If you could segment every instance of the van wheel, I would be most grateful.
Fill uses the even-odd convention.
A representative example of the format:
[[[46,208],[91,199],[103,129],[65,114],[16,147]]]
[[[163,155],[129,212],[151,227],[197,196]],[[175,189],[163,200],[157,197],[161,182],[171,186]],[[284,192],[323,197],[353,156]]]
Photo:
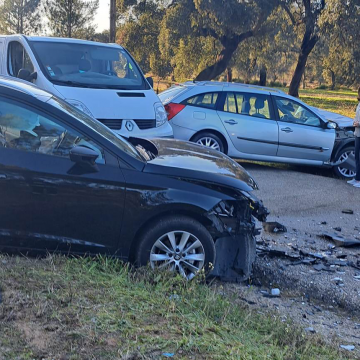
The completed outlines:
[[[354,161],[355,163],[355,154],[354,147],[346,147],[340,151],[335,160],[335,162],[341,161],[342,162],[338,165],[333,167],[333,171],[336,176],[342,178],[346,179],[350,179],[355,177],[356,173],[355,169],[349,168],[350,167],[344,164],[350,159]]]
[[[217,135],[211,132],[204,132],[199,134],[195,135],[191,141],[209,148],[219,151],[223,153],[225,152],[225,147],[222,139]]]
[[[194,219],[183,216],[175,216],[159,220],[155,225],[145,231],[137,250],[136,255],[136,264],[143,267],[149,263],[152,268],[164,269],[177,272],[184,277],[189,280],[195,277],[198,272],[202,270],[208,271],[215,260],[215,247],[214,242],[210,234],[204,226]]]

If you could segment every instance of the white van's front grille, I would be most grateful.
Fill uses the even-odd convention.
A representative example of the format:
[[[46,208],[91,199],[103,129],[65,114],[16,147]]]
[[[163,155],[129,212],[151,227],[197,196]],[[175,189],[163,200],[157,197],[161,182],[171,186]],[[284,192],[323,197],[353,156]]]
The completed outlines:
[[[122,119],[97,119],[106,126],[113,130],[120,130],[122,126]]]
[[[156,127],[156,120],[154,119],[135,119],[134,121],[141,130],[151,129]],[[119,130],[121,129],[123,120],[121,119],[97,119],[106,126],[113,130]]]

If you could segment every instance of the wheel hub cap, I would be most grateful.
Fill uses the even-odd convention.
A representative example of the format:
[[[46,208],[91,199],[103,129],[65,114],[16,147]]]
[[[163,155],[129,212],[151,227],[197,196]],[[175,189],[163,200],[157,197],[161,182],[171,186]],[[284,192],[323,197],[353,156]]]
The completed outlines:
[[[351,178],[355,176],[356,174],[356,172],[348,167],[342,166],[342,164],[346,163],[349,159],[353,159],[351,160],[355,161],[355,152],[353,151],[343,153],[338,160],[342,162],[341,163],[338,167],[339,172],[345,177],[347,178]]]
[[[183,231],[174,231],[165,234],[158,239],[153,246],[150,252],[150,264],[152,268],[165,268],[177,272],[190,281],[203,267],[205,262],[205,251],[201,242],[191,233]]]
[[[197,144],[202,145],[206,147],[208,147],[215,150],[219,151],[221,150],[220,145],[216,140],[210,137],[202,137],[204,138],[200,138],[197,142]]]

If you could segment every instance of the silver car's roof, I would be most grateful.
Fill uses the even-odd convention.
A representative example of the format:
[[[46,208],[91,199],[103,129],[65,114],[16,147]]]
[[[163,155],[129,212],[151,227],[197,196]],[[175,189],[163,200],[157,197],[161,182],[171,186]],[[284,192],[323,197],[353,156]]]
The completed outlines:
[[[280,94],[278,95],[289,97],[286,93],[281,90],[268,87],[254,85],[248,84],[228,82],[205,81],[189,81],[179,85],[187,86],[191,86],[214,87],[222,87],[225,91],[225,88],[230,90],[233,89],[239,91],[249,91],[262,93],[264,92],[269,93]]]

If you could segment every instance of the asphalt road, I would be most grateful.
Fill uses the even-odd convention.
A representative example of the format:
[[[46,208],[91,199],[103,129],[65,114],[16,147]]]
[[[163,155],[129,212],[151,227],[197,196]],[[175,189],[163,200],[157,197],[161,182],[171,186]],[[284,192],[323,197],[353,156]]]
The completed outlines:
[[[341,235],[354,236],[359,236],[360,230],[355,230],[356,225],[360,228],[360,188],[354,188],[343,180],[333,177],[330,170],[321,170],[315,168],[291,167],[284,166],[278,167],[247,163],[240,163],[250,173],[258,183],[260,190],[255,192],[256,196],[261,199],[270,211],[269,221],[278,221],[288,227],[317,234],[320,230],[333,231],[333,226],[342,228]],[[354,215],[342,214],[343,209],[350,209],[354,211]],[[327,225],[320,225],[322,221],[327,221]]]

